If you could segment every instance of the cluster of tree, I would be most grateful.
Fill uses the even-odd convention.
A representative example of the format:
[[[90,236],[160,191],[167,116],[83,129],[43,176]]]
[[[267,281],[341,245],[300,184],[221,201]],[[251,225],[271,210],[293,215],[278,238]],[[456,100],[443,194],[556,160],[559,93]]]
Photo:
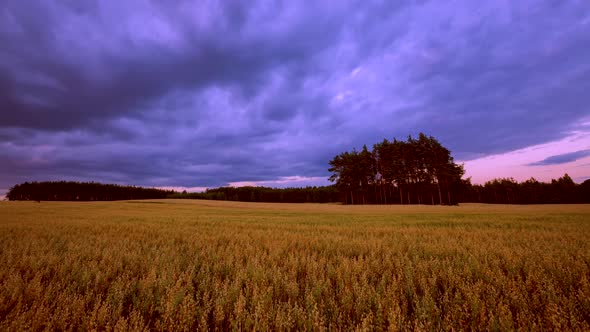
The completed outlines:
[[[465,182],[461,178],[464,173],[463,166],[455,163],[450,151],[440,144],[435,138],[420,133],[417,139],[408,136],[407,141],[387,140],[374,145],[370,152],[365,145],[360,152],[355,151],[342,153],[334,157],[330,162],[332,175],[329,180],[334,182],[341,193],[341,199],[344,204],[442,204],[453,205],[458,204],[459,193]]]
[[[209,189],[201,193],[189,193],[185,192],[172,194],[168,198],[178,198],[201,199],[238,201],[253,202],[304,203],[317,203],[340,202],[340,196],[337,188],[333,186],[307,187],[303,188],[274,188],[245,186],[247,187],[222,187],[213,189]]]
[[[62,181],[58,182],[27,182],[16,185],[9,190],[6,196],[7,199],[12,200],[56,201],[101,201],[122,200],[145,199],[156,199],[165,198],[174,193],[174,191],[170,191],[152,188],[145,188],[133,186],[123,186],[111,184],[103,184],[92,182],[87,183],[81,182],[71,182]]]
[[[572,203],[590,203],[590,180],[587,180],[581,184],[576,184],[567,173],[564,176],[556,180],[554,179],[549,183],[540,182],[533,178],[520,183],[511,178],[507,178],[495,179],[487,182],[483,185],[466,185],[463,191],[461,201],[466,202],[492,203],[503,204],[531,204]]]

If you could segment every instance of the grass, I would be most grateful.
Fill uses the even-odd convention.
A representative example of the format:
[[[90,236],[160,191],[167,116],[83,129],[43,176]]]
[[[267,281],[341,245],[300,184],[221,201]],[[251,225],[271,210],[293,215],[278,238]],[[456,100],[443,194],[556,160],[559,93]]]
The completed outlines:
[[[590,205],[515,206],[467,205],[456,207],[426,206],[347,206],[324,204],[276,204],[174,200],[78,203],[60,202],[0,202],[0,330],[207,330],[410,330],[590,330]]]

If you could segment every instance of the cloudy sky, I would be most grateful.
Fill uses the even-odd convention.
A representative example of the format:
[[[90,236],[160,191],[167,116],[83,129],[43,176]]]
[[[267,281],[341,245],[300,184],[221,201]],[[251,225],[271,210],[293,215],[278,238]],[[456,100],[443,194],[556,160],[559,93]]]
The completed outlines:
[[[326,183],[328,162],[337,153],[395,137],[404,138],[422,131],[439,139],[465,167],[476,184],[500,176],[546,180],[568,172],[577,183],[590,177],[590,4],[589,0],[554,1],[312,1],[82,1],[2,0],[0,10],[0,193],[16,183],[34,180],[74,180],[190,188],[246,184],[293,186]]]

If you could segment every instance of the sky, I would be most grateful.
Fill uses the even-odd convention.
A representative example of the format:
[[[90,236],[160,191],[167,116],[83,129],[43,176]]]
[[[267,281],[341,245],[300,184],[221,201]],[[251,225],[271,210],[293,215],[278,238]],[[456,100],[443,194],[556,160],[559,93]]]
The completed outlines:
[[[278,187],[328,184],[328,162],[335,154],[395,137],[402,139],[423,132],[437,138],[465,168],[475,184],[499,177],[546,180],[568,173],[578,183],[590,178],[590,2],[586,0],[556,1],[529,0],[459,1],[197,1],[3,0],[0,11],[0,195],[13,185],[24,181],[63,180],[92,181],[196,190],[227,185],[262,185]]]

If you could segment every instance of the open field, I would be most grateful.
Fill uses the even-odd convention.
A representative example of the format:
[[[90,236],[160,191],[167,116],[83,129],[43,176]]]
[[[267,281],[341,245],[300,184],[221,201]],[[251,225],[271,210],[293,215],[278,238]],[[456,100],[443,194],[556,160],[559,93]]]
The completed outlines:
[[[429,206],[351,206],[308,204],[274,204],[175,200],[80,203],[61,202],[0,202],[0,330],[52,329],[177,330],[231,329],[258,330],[334,330],[473,329],[500,330],[525,329],[590,330],[590,205],[516,206],[468,205],[457,207]]]

